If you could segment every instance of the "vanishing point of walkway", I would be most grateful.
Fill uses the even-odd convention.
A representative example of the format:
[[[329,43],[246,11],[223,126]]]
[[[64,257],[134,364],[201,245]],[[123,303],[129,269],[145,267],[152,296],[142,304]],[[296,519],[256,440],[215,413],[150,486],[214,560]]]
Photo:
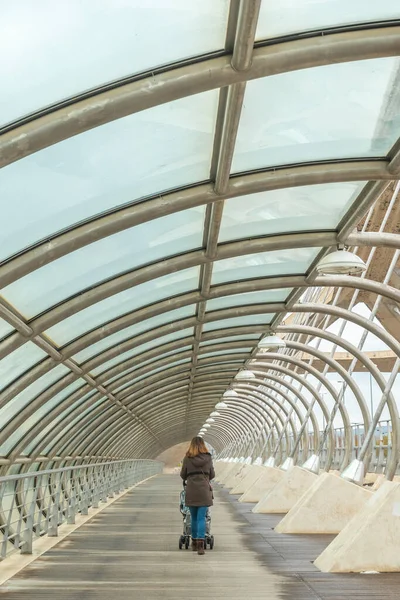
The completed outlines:
[[[179,504],[180,481],[177,476],[163,475],[147,481],[104,510],[2,586],[0,592],[2,600],[38,599],[77,600],[146,600],[202,598],[209,600],[285,599],[296,600],[382,599],[389,600],[399,599],[400,574],[386,575],[325,575],[316,570],[311,562],[332,538],[328,536],[291,536],[275,534],[273,528],[280,516],[252,515],[250,505],[242,504],[223,490],[216,489],[216,505],[213,509],[212,527],[215,538],[215,549],[200,557],[190,551],[178,551],[178,541],[182,526]]]

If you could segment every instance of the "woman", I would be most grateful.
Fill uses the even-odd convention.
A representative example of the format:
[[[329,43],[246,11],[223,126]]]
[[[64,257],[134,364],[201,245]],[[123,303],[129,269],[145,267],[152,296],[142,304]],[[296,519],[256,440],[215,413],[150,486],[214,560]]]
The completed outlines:
[[[205,555],[205,549],[206,519],[207,508],[213,505],[213,497],[212,488],[210,482],[215,476],[211,455],[207,450],[205,443],[201,437],[193,438],[183,461],[180,475],[183,480],[187,481],[186,488],[186,499],[185,504],[189,507],[191,516],[192,546],[192,550],[197,551],[199,555]]]

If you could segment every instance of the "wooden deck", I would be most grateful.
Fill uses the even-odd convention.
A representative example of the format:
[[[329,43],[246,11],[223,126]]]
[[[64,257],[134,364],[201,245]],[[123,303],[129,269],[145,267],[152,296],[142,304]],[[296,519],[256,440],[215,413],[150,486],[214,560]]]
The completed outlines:
[[[178,477],[165,475],[149,480],[103,511],[1,587],[0,594],[2,600],[34,600],[51,598],[62,600],[158,600],[204,598],[208,600],[245,600],[249,599],[278,600],[308,600],[371,599],[400,600],[400,574],[371,576],[363,575],[336,576],[322,574],[314,568],[312,561],[332,538],[325,536],[288,536],[276,534],[273,529],[280,516],[252,515],[251,506],[240,504],[224,490],[216,489],[216,504],[212,513],[212,528],[215,539],[215,549],[202,557],[190,551],[178,551],[178,541],[182,526],[179,504],[180,483]]]

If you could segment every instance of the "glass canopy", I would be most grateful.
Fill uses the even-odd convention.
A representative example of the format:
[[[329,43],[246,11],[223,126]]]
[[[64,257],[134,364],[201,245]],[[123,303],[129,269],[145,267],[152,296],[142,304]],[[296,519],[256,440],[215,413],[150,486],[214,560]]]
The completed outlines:
[[[362,221],[391,178],[398,177],[400,125],[399,78],[400,3],[396,0],[377,2],[334,0],[261,0],[259,15],[249,3],[203,0],[111,0],[58,2],[22,0],[0,4],[0,68],[0,210],[0,418],[6,434],[0,440],[0,461],[35,459],[37,451],[50,461],[56,451],[70,457],[85,456],[85,439],[101,430],[98,458],[141,456],[157,456],[172,429],[178,442],[196,434],[240,368],[249,367],[263,335],[276,332],[294,345],[285,356],[311,362],[296,345],[305,342],[299,327],[325,327],[324,318],[336,320],[328,310],[346,305],[316,272],[316,264],[330,249],[364,247],[350,232],[366,233],[369,223]],[[307,320],[300,321],[298,303],[314,305]],[[282,361],[283,367],[297,373],[299,365]],[[119,447],[130,431],[132,444]],[[283,369],[276,377],[289,377]],[[313,314],[318,303],[326,306]]]

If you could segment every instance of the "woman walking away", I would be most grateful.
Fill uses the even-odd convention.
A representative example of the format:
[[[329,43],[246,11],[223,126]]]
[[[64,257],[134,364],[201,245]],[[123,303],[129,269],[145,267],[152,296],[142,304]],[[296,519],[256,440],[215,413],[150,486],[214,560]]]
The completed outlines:
[[[215,472],[213,467],[211,454],[207,451],[207,447],[201,437],[194,437],[191,442],[188,450],[184,458],[180,475],[183,480],[187,481],[186,490],[186,499],[185,504],[189,507],[191,516],[192,550],[197,551],[199,555],[205,555],[205,549],[206,519],[207,508],[213,505],[213,494],[210,482],[215,476]]]

